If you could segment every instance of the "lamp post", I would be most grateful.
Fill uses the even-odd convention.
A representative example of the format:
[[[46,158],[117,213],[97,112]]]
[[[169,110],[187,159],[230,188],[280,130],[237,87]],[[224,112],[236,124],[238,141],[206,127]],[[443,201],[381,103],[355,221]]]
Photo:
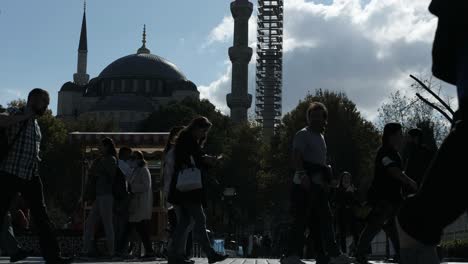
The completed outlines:
[[[233,201],[236,195],[237,195],[236,190],[235,188],[231,187],[224,189],[223,196],[224,196],[228,206],[228,229],[229,233],[232,233],[233,231],[232,223],[233,211]]]

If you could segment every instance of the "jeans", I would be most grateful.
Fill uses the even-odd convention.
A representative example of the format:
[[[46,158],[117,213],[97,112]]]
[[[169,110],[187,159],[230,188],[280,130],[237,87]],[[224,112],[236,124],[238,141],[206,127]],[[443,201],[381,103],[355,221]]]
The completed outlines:
[[[326,255],[333,257],[342,254],[335,240],[335,233],[333,227],[333,219],[329,202],[329,193],[325,188],[317,184],[311,184],[311,188],[308,192],[302,189],[300,185],[293,184],[292,195],[292,207],[293,221],[290,232],[289,239],[289,247],[286,255],[296,255],[302,258],[302,251],[304,244],[304,230],[309,227],[315,250],[319,258],[325,258]]]
[[[307,225],[308,213],[308,201],[307,203],[308,196],[307,192],[301,188],[301,186],[297,184],[293,184],[291,190],[291,211],[292,221],[288,237],[288,248],[286,252],[287,256],[295,255],[301,257],[302,257],[303,253],[304,241],[304,233]]]
[[[356,255],[360,256],[364,256],[367,252],[371,242],[378,233],[383,229],[389,237],[398,257],[400,247],[399,243],[398,234],[396,226],[394,219],[398,212],[399,206],[389,202],[383,201],[379,201],[374,207],[370,213],[367,220],[367,224],[362,232],[360,236],[359,241],[357,248]]]
[[[112,195],[101,195],[96,197],[96,200],[93,205],[90,214],[89,214],[85,224],[85,228],[83,238],[84,253],[90,253],[92,249],[95,231],[95,227],[101,219],[105,231],[106,237],[106,242],[109,255],[113,256],[115,252],[114,249],[115,237],[114,233],[113,216],[113,205],[114,199]]]
[[[38,233],[41,250],[43,258],[47,261],[54,262],[60,255],[60,251],[58,243],[53,230],[52,224],[49,219],[46,208],[43,192],[43,186],[40,177],[34,177],[30,180],[25,180],[11,174],[0,172],[0,226],[3,226],[4,217],[9,209],[12,200],[20,191],[27,204],[29,205],[36,229]]]
[[[175,207],[177,218],[177,224],[169,246],[169,255],[172,257],[184,257],[186,253],[187,238],[193,223],[193,234],[195,239],[200,245],[205,254],[209,257],[213,255],[214,251],[211,245],[210,240],[206,231],[206,217],[201,203],[183,203]]]
[[[129,218],[128,209],[128,201],[114,201],[114,220],[115,246],[115,250],[117,254],[121,255],[125,255],[127,249],[128,239],[127,235],[129,226],[128,225],[128,216]]]
[[[5,252],[7,255],[12,256],[18,253],[21,248],[18,241],[17,241],[11,224],[11,220],[7,213],[5,217],[4,222],[2,229],[0,233],[0,246],[1,250]]]
[[[341,254],[341,252],[336,242],[335,236],[335,232],[333,226],[333,218],[331,210],[329,203],[329,193],[326,187],[316,184],[311,184],[310,197],[310,206],[312,214],[312,217],[316,218],[318,222],[316,226],[321,230],[318,230],[317,239],[314,243],[320,243],[319,249],[321,246],[327,253],[331,257],[335,257]]]

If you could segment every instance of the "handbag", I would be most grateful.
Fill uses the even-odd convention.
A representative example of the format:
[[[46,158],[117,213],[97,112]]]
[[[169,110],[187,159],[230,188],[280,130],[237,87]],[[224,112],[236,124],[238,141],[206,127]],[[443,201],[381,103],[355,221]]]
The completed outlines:
[[[176,189],[182,192],[186,192],[195,190],[202,189],[202,178],[200,169],[197,168],[194,161],[193,156],[190,156],[192,166],[179,171],[177,180]]]

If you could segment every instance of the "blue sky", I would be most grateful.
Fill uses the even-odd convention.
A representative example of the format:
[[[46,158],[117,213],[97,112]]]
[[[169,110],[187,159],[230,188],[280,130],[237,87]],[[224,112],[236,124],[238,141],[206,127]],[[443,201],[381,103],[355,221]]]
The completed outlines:
[[[283,113],[290,111],[306,94],[320,88],[346,93],[357,105],[359,110],[370,120],[376,120],[378,107],[397,89],[411,93],[409,73],[427,77],[430,73],[431,60],[430,52],[437,20],[426,10],[430,0],[405,1],[401,0],[286,0],[284,19],[283,98]],[[95,78],[108,64],[121,57],[134,53],[141,45],[142,24],[147,24],[147,46],[153,54],[159,55],[174,63],[198,86],[202,97],[210,99],[219,109],[229,115],[224,96],[230,91],[230,67],[227,51],[232,44],[232,33],[233,29],[228,0],[133,0],[87,0],[88,56],[88,73]],[[56,111],[57,93],[63,83],[71,81],[76,69],[77,51],[83,8],[83,0],[0,0],[0,105],[17,98],[25,98],[30,89],[36,87],[46,88],[51,94],[51,110]],[[255,48],[255,11],[249,28],[250,46]],[[255,54],[250,66],[249,92],[254,94],[254,66]],[[451,95],[455,89],[448,89]]]
[[[147,47],[155,54],[162,56],[176,64],[197,85],[209,82],[224,71],[224,61],[227,57],[227,48],[212,46],[208,49],[201,49],[211,29],[229,13],[229,1],[205,0],[201,1],[185,0],[158,1],[150,0],[128,1],[124,0],[87,0],[88,53],[88,73],[95,78],[111,61],[134,52],[140,47],[143,24],[147,25]],[[13,99],[26,96],[29,89],[35,87],[43,87],[49,90],[52,96],[51,109],[56,110],[57,91],[64,82],[71,80],[76,68],[76,58],[83,8],[83,0],[43,0],[39,1],[25,0],[1,0],[0,5],[0,59],[0,105]]]

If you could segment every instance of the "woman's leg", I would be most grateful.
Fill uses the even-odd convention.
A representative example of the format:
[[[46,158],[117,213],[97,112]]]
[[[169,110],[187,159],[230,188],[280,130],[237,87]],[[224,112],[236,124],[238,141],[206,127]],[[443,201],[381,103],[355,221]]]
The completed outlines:
[[[97,223],[99,219],[99,212],[98,207],[97,200],[96,200],[93,205],[89,214],[85,222],[84,228],[83,239],[83,253],[86,254],[90,254],[92,250],[94,244],[95,226]]]
[[[106,236],[106,241],[108,252],[110,256],[114,256],[115,253],[114,246],[115,239],[113,223],[113,203],[114,199],[111,195],[107,195],[99,198],[99,209],[101,216]]]
[[[206,231],[206,216],[203,209],[202,204],[188,204],[184,206],[188,211],[188,213],[194,220],[194,227],[193,232],[194,238],[198,241],[202,248],[205,254],[209,257],[215,253],[211,245],[208,235]],[[184,247],[185,249],[185,244]]]
[[[177,224],[170,241],[169,248],[168,252],[170,257],[181,258],[185,255],[185,251],[186,239],[188,231],[188,227],[190,226],[191,220],[190,216],[187,210],[182,206],[175,206],[175,210],[177,217]]]
[[[144,220],[137,223],[136,224],[136,229],[142,241],[145,251],[145,256],[147,256],[154,255],[154,251],[152,245],[152,243],[150,239],[150,235],[149,220]]]

